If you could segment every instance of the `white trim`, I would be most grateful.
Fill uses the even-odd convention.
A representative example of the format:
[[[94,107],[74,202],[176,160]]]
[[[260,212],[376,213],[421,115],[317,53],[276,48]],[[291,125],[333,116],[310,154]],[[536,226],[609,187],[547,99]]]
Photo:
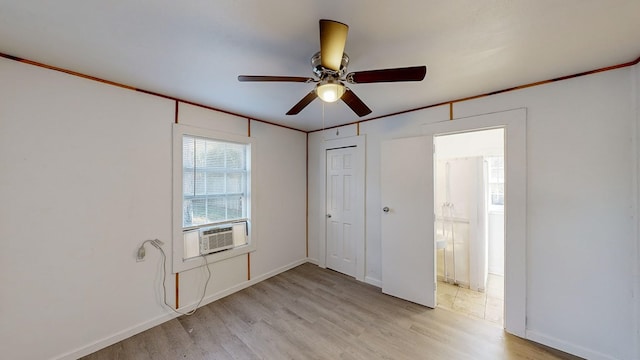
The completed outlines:
[[[180,316],[177,314],[167,313],[128,328],[97,341],[93,342],[88,345],[81,347],[58,356],[52,358],[52,360],[74,360],[93,353],[99,350],[135,335],[156,326]]]
[[[244,288],[256,284],[260,282],[268,279],[279,274],[309,262],[308,259],[304,258],[293,262],[289,264],[273,270],[259,276],[251,279],[246,286],[242,287]],[[219,298],[229,295],[229,294],[222,296]]]
[[[184,247],[182,220],[182,135],[189,135],[249,145],[249,156],[247,176],[247,182],[249,202],[247,211],[248,225],[248,244],[232,249],[205,256],[208,264],[245,254],[256,250],[256,222],[252,220],[251,214],[255,214],[256,206],[256,179],[255,172],[252,168],[251,163],[255,163],[257,152],[252,138],[233,134],[219,132],[207,129],[179,124],[173,124],[172,194],[172,272],[176,273],[203,266],[203,260],[199,257],[183,259]]]
[[[72,360],[85,356],[147,330],[180,316],[179,314],[172,312],[168,312],[160,315],[149,320],[115,333],[102,339],[53,358],[53,360]],[[252,279],[220,291],[206,297],[202,302],[201,307],[246,288],[303,264],[307,262],[307,259],[301,259]],[[183,312],[197,304],[197,300],[179,309]]]
[[[546,345],[559,350],[565,352],[587,359],[594,360],[617,360],[617,359],[608,355],[586,348],[574,344],[531,330],[526,330],[526,338],[535,342]]]
[[[634,65],[635,75],[632,84],[632,92],[635,96],[635,113],[636,117],[632,124],[633,133],[632,140],[632,158],[633,162],[632,177],[634,186],[632,190],[633,195],[633,206],[632,213],[636,220],[633,229],[633,238],[635,239],[634,252],[635,256],[633,261],[634,269],[634,278],[635,278],[632,297],[636,298],[634,309],[633,319],[635,319],[633,326],[633,330],[636,335],[634,338],[635,343],[633,347],[635,353],[633,358],[640,358],[640,212],[639,208],[640,204],[640,156],[638,156],[640,148],[640,65]]]
[[[505,260],[505,328],[507,332],[522,337],[526,336],[526,218],[527,189],[526,154],[526,108],[511,110],[423,125],[422,132],[426,135],[441,135],[501,127],[505,129]]]
[[[375,286],[379,288],[382,288],[382,281],[379,279],[378,279],[368,276],[365,277],[365,282],[371,285]]]
[[[325,140],[322,144],[321,150],[319,153],[322,170],[322,184],[320,196],[322,203],[322,212],[319,213],[318,223],[321,224],[319,238],[319,261],[318,266],[322,268],[326,268],[326,194],[326,154],[327,150],[345,147],[350,147],[355,146],[354,154],[355,158],[354,164],[356,173],[358,177],[356,188],[357,192],[356,197],[356,203],[363,209],[357,217],[357,227],[358,231],[356,247],[356,270],[355,279],[361,281],[365,281],[366,260],[365,255],[365,175],[365,165],[366,137],[362,135],[329,140]]]
[[[205,297],[202,302],[201,307],[227,296],[275,276],[305,263],[307,263],[307,259],[300,259],[289,264],[273,270],[247,281],[238,284]],[[187,305],[180,307],[180,312],[190,311],[199,302],[195,300]]]

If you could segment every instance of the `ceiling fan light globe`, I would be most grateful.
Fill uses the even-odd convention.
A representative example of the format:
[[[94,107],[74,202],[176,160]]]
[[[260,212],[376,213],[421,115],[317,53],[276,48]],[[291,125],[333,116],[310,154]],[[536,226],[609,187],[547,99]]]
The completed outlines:
[[[316,92],[319,98],[325,102],[330,102],[328,103],[334,102],[340,99],[344,93],[345,89],[344,85],[337,83],[327,83],[323,84],[317,85]]]

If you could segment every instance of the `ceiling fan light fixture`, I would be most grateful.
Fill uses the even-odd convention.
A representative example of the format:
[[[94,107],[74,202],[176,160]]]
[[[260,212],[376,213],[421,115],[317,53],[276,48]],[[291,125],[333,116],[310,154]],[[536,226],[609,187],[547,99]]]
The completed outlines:
[[[296,115],[318,97],[324,102],[332,103],[341,100],[354,112],[360,117],[370,114],[372,110],[350,89],[346,87],[344,83],[359,84],[410,81],[422,81],[426,74],[426,65],[400,68],[388,68],[347,73],[347,67],[349,63],[349,57],[344,51],[348,30],[348,25],[333,20],[321,19],[319,23],[320,27],[320,50],[311,57],[311,66],[315,77],[311,78],[295,76],[284,76],[238,75],[238,81],[245,82],[259,81],[268,82],[289,82],[316,83],[314,88],[288,111],[285,115]]]
[[[322,101],[331,103],[336,101],[340,99],[345,91],[345,86],[337,81],[332,80],[328,80],[318,84],[316,88],[316,93]]]

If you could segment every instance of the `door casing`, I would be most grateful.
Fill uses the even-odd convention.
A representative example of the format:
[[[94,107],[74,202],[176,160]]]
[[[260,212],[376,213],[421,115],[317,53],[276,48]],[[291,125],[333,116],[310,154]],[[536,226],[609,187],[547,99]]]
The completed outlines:
[[[434,136],[496,128],[505,128],[505,246],[505,285],[505,320],[504,325],[507,332],[525,338],[526,334],[526,220],[527,181],[526,146],[526,108],[511,110],[428,124],[422,126],[422,134]]]

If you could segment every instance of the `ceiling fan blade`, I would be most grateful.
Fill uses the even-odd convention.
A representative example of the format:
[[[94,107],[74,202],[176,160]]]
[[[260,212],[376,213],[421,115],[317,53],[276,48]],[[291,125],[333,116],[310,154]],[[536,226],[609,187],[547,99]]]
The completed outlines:
[[[360,98],[358,98],[352,90],[348,88],[345,88],[345,92],[341,98],[341,100],[345,102],[356,114],[360,117],[370,114],[372,110],[368,108]]]
[[[355,72],[347,74],[346,78],[347,82],[355,84],[367,83],[388,82],[417,81],[423,80],[426,74],[426,66],[418,66],[412,67],[386,69]]]
[[[324,68],[336,71],[339,71],[342,60],[348,32],[348,25],[335,21],[322,19],[320,22],[320,40],[321,64]]]
[[[313,100],[317,98],[317,95],[314,89],[290,109],[286,114],[287,115],[295,115],[297,114],[313,101]]]
[[[243,82],[301,82],[305,83],[308,82],[312,82],[315,80],[312,78],[303,77],[283,76],[264,76],[242,75],[238,75],[238,81]]]

